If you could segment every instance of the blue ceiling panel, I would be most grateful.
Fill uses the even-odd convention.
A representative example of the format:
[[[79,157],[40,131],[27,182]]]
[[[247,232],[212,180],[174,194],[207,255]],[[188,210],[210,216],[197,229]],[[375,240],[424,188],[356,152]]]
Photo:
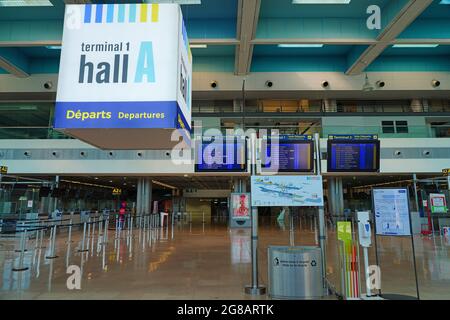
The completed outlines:
[[[345,45],[325,45],[320,48],[301,48],[291,47],[283,48],[276,45],[256,45],[253,51],[254,56],[283,56],[281,57],[290,56],[329,56],[344,55],[348,54],[353,46]]]
[[[194,58],[197,57],[203,57],[207,56],[211,57],[226,56],[233,56],[234,58],[235,52],[235,46],[233,45],[228,46],[218,45],[208,45],[207,48],[191,48],[192,54]]]

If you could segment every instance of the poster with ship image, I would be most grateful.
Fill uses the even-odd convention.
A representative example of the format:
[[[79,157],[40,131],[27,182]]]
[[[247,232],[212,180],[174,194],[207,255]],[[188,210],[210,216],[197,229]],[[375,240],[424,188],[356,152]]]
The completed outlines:
[[[261,206],[296,206],[300,207],[305,206],[323,206],[323,191],[322,176],[252,176],[251,181],[251,196],[252,206],[260,207]]]

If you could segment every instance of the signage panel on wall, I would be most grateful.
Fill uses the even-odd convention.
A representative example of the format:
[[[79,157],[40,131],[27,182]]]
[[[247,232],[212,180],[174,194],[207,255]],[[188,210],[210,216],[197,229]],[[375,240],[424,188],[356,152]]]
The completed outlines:
[[[375,217],[376,234],[380,235],[403,236],[407,236],[411,235],[409,203],[408,192],[406,188],[392,189],[387,188],[385,189],[374,189],[372,194]]]
[[[252,206],[323,206],[323,191],[322,176],[251,176],[251,194]]]
[[[190,130],[191,108],[192,58],[180,7],[176,4],[87,4],[85,5],[66,5],[54,127],[95,145],[106,148],[128,149],[137,148],[158,148],[177,144],[169,141],[173,129],[180,129],[185,135]],[[152,134],[152,139],[143,139],[143,133]]]

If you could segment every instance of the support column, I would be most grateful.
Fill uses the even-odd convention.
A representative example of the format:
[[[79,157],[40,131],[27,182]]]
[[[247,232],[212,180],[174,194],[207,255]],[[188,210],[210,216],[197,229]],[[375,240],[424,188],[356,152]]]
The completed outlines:
[[[138,180],[137,187],[137,193],[136,210],[137,215],[153,213],[152,212],[152,182],[151,178],[141,178]]]
[[[343,191],[343,187],[342,178],[336,177],[328,177],[328,202],[330,214],[334,216],[337,215],[343,215],[344,207]]]

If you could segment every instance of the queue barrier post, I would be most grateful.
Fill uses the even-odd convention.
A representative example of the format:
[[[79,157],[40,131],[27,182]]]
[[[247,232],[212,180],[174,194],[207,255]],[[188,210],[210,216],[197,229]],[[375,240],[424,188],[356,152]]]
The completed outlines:
[[[54,259],[58,257],[55,253],[56,239],[57,227],[56,223],[54,226],[52,226],[51,234],[50,239],[51,237],[50,246],[50,256],[46,256],[46,259]]]
[[[86,252],[89,250],[85,249],[85,245],[86,231],[86,220],[83,224],[83,233],[82,244],[81,249],[78,250],[78,252]]]
[[[24,229],[21,234],[20,247],[19,263],[17,267],[18,268],[13,268],[12,270],[17,272],[20,271],[24,271],[29,269],[28,267],[24,267],[23,263],[24,261],[24,254],[26,247],[26,243],[27,231],[28,230]]]

